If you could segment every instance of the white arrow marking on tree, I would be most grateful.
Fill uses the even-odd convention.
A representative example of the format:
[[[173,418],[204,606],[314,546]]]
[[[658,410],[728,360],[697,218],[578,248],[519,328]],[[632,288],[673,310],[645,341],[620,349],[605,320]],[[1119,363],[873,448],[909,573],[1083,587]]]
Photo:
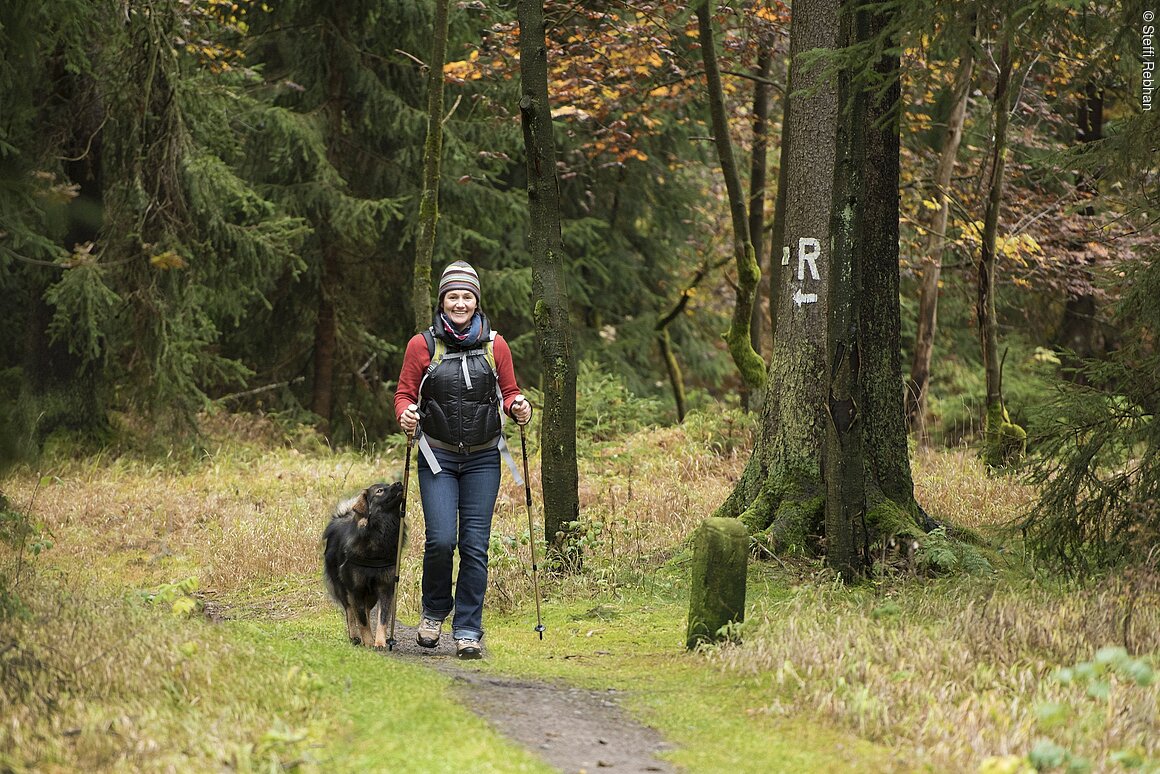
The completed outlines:
[[[797,278],[799,281],[804,279],[804,272],[805,266],[808,262],[812,279],[816,280],[820,279],[815,262],[817,257],[820,253],[820,242],[815,238],[799,238],[798,245],[798,265]]]
[[[793,301],[799,308],[804,304],[817,303],[817,294],[811,293],[807,294],[798,289],[793,296]]]

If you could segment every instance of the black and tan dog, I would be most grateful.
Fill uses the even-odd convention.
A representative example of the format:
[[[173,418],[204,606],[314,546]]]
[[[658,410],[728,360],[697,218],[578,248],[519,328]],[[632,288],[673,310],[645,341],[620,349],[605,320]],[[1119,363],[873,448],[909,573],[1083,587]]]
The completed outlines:
[[[373,646],[377,648],[387,647],[386,631],[396,588],[399,530],[403,528],[401,516],[403,489],[401,482],[392,484],[376,483],[358,495],[339,504],[324,533],[324,579],[329,595],[345,612],[348,634],[352,643],[372,646],[371,625],[374,620]]]

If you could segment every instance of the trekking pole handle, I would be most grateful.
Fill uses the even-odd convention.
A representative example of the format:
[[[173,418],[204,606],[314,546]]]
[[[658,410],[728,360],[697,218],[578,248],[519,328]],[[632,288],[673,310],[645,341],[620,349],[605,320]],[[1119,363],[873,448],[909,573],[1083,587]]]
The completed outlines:
[[[531,421],[532,412],[534,408],[530,401],[520,393],[513,401],[511,405],[513,420],[515,417],[515,410],[517,406],[527,405],[529,409],[529,413],[527,421],[521,424],[517,419],[517,424],[522,428],[523,426]]]

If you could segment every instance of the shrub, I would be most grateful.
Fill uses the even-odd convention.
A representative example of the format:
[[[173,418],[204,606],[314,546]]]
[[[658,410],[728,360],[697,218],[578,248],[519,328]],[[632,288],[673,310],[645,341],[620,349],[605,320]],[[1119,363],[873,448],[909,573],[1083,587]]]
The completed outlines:
[[[664,424],[670,419],[668,411],[659,399],[635,396],[628,388],[621,376],[603,371],[591,361],[586,360],[579,363],[577,386],[577,434],[579,439],[596,442],[605,441],[634,432],[649,426]]]

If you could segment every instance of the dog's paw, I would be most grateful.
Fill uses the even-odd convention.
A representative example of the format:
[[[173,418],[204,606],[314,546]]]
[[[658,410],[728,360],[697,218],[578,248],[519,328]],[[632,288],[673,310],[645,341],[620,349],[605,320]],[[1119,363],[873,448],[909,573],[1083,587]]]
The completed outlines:
[[[362,644],[361,637],[354,636],[349,638],[351,645],[355,646],[359,646]]]

